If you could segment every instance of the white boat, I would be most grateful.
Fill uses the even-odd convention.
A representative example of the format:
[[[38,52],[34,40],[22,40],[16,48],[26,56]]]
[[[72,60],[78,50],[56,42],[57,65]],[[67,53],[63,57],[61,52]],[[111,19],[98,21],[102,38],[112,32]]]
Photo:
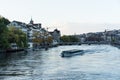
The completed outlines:
[[[70,50],[62,51],[61,56],[64,57],[70,57],[76,55],[81,55],[85,52],[82,50],[72,49],[74,50]]]

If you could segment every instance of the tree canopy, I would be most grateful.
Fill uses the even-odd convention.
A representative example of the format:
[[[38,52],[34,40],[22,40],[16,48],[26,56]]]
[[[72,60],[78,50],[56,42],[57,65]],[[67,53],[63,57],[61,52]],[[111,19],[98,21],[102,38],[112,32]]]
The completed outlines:
[[[18,29],[13,26],[9,26],[9,43],[16,43],[19,48],[22,48],[27,47],[27,35],[19,29]]]
[[[62,42],[78,42],[79,41],[77,37],[69,35],[70,36],[63,35],[65,36],[63,36],[60,38]]]
[[[8,30],[7,25],[11,22],[9,20],[5,18],[0,16],[0,49],[4,49],[9,48],[8,37]]]
[[[0,49],[6,49],[10,48],[10,43],[16,43],[18,47],[23,48],[23,47],[27,47],[27,38],[26,34],[19,29],[18,29],[14,27],[9,27],[8,29],[7,25],[11,22],[9,20],[1,16],[0,17]]]

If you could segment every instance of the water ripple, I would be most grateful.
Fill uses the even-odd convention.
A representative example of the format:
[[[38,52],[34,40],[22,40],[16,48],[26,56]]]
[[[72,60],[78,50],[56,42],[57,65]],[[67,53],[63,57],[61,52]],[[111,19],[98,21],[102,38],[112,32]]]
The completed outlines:
[[[33,52],[25,53],[14,53],[9,57],[7,59],[3,60],[0,61],[0,79],[3,80],[120,80],[120,73],[119,75],[120,69],[120,56],[119,52],[120,52],[119,48],[114,47],[109,45],[82,45],[80,46],[60,46],[55,48],[51,48],[47,51],[42,50]],[[69,58],[62,58],[60,55],[62,51],[66,50],[70,50],[71,49],[81,49],[85,51],[85,54],[81,56],[79,55]]]

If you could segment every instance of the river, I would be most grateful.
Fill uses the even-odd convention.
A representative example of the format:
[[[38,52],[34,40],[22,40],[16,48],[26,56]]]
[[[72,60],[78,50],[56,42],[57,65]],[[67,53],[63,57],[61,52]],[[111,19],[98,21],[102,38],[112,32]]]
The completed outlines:
[[[31,52],[33,51],[29,51],[29,53],[22,53],[24,52],[14,53],[10,55],[10,56],[3,60],[0,60],[0,80],[120,80],[120,50],[119,48],[108,45],[79,45],[81,46],[76,45],[74,46],[61,46],[53,48],[48,49],[47,51],[43,50],[37,51]],[[60,55],[60,53],[64,50],[69,50],[72,49],[82,49],[87,51],[83,54],[85,55],[79,55],[67,58],[62,58]]]

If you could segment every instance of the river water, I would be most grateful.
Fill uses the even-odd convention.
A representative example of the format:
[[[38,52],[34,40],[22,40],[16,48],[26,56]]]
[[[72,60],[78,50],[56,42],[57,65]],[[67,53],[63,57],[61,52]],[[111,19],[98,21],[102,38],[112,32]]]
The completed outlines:
[[[77,46],[77,45],[75,46],[61,46],[53,48],[51,48],[46,51],[45,50],[35,51],[34,52],[30,51],[29,53],[24,53],[22,52],[18,53],[14,53],[10,55],[10,56],[3,60],[0,60],[0,80],[120,80],[120,50],[119,48],[108,45],[83,45]],[[84,54],[85,55],[79,55],[67,58],[62,58],[60,55],[60,53],[64,50],[69,50],[71,49],[82,49],[86,51]]]

